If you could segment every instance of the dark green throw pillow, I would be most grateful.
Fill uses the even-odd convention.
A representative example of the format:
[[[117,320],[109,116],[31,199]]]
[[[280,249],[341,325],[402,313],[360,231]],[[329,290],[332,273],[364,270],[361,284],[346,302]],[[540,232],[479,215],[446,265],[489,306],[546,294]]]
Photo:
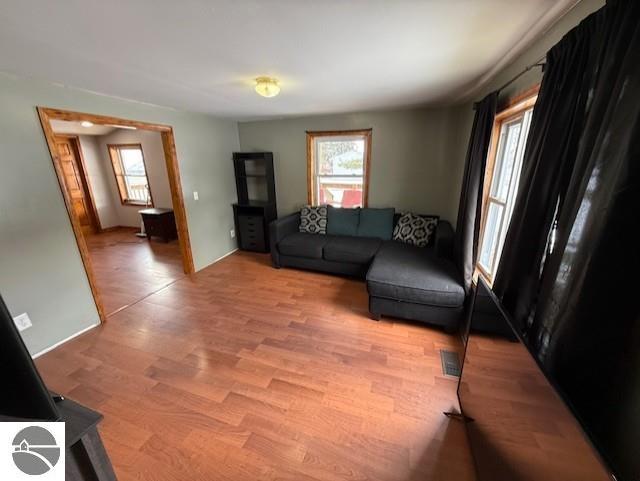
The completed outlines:
[[[335,208],[329,205],[327,219],[327,228],[326,233],[330,235],[336,235],[357,236],[359,220],[360,208],[350,209],[344,208]]]
[[[379,238],[383,240],[391,240],[393,232],[395,208],[362,208],[360,212],[360,217],[357,236],[366,237]]]

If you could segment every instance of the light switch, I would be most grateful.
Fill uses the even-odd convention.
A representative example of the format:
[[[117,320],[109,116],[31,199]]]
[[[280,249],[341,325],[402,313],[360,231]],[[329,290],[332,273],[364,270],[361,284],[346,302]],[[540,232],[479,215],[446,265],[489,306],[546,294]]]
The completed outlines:
[[[193,193],[193,197],[195,201],[199,200],[199,195],[197,191],[194,191]]]
[[[13,318],[15,324],[19,331],[23,331],[28,328],[32,327],[32,323],[27,313],[23,313]]]

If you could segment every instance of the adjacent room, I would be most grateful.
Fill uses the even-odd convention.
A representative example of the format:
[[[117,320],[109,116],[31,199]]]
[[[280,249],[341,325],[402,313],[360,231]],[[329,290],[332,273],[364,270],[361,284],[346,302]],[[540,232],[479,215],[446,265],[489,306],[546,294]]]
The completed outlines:
[[[72,121],[53,119],[50,123],[58,156],[55,160],[59,183],[71,202],[71,213],[78,223],[88,254],[84,261],[93,274],[95,284],[94,296],[99,299],[107,317],[176,281],[184,275],[182,256],[180,250],[163,145],[160,133],[128,125],[106,124],[95,124],[89,120]]]
[[[640,4],[633,0],[326,0],[210,0],[111,2],[4,0],[0,8],[0,244],[0,438],[7,454],[0,456],[2,479],[117,481],[639,481],[640,324],[637,235],[640,230]]]

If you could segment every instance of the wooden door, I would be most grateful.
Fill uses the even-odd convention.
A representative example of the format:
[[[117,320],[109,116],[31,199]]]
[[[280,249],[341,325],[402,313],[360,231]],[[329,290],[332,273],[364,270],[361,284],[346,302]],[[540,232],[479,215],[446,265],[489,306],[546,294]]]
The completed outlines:
[[[79,146],[77,141],[74,137],[55,136],[56,147],[59,155],[61,170],[63,174],[63,182],[66,189],[71,200],[72,207],[80,223],[84,235],[98,232],[98,225],[92,208],[91,197],[80,157]]]

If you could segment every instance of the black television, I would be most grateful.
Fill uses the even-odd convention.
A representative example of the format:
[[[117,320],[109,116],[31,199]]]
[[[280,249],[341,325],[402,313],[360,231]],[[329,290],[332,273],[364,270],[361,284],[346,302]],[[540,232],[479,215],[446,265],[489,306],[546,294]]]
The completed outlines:
[[[60,417],[54,398],[47,389],[27,349],[8,309],[0,294],[0,364],[2,371],[0,378],[2,389],[0,395],[0,413],[5,421],[9,418],[30,419],[48,421],[58,421]]]
[[[479,481],[615,481],[614,471],[599,444],[603,440],[592,437],[591,427],[575,409],[575,404],[552,375],[544,370],[535,353],[513,327],[510,318],[486,283],[480,277],[472,302],[472,307],[464,332],[466,348],[458,391],[458,396]],[[624,478],[625,481],[638,480],[638,476]],[[604,416],[606,411],[614,406],[602,406]]]

